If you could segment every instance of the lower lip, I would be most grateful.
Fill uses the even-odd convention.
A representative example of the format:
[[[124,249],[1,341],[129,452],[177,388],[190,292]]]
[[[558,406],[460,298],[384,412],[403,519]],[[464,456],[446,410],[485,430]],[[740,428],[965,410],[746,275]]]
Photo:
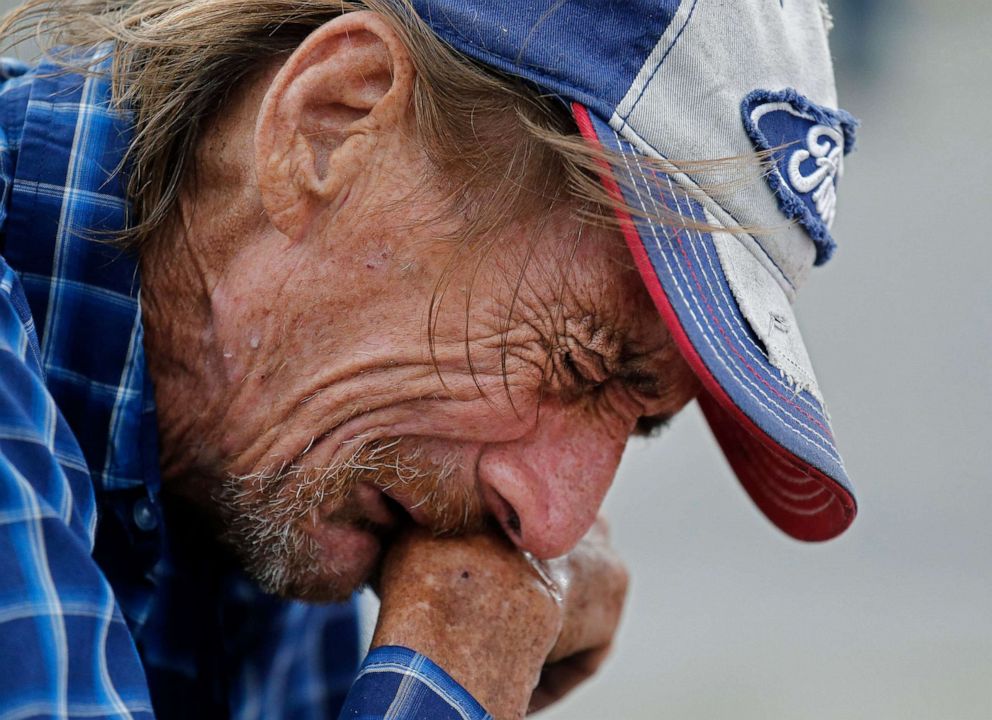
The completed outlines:
[[[361,518],[376,527],[363,526],[348,520],[337,520],[332,510],[309,531],[321,549],[321,553],[332,565],[343,561],[352,566],[365,566],[366,573],[371,570],[372,565],[381,553],[385,538],[400,522],[401,510],[381,492],[373,486],[363,483],[352,488],[352,499],[357,505]]]

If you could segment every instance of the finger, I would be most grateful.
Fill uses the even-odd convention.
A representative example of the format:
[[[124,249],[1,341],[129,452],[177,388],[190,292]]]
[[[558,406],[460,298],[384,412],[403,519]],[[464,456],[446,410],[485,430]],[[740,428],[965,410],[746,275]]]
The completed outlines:
[[[545,666],[542,671],[540,681],[531,698],[528,713],[536,712],[559,700],[595,673],[609,654],[610,646],[608,645],[578,653],[555,663]]]
[[[548,660],[553,663],[591,648],[597,648],[610,643],[619,624],[630,578],[623,565],[611,564],[598,572],[594,582],[577,582],[572,585],[566,603],[566,612],[564,626]]]
[[[609,522],[604,515],[599,514],[587,533],[584,539],[596,542],[607,542],[610,537],[610,527]]]

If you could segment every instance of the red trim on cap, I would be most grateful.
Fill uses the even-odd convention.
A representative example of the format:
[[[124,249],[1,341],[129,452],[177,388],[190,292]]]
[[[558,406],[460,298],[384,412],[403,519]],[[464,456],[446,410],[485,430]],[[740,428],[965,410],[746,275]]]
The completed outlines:
[[[826,475],[798,459],[776,443],[771,447],[750,432],[709,393],[699,396],[699,404],[719,444],[742,486],[757,506],[782,530],[791,536],[804,541],[826,540],[836,536],[850,524],[857,512],[853,504],[845,505],[848,493],[834,490],[838,485]],[[819,492],[796,493],[797,487],[815,484]]]
[[[803,461],[781,445],[758,426],[740,409],[709,370],[686,333],[658,278],[632,218],[629,214],[616,209],[622,233],[644,282],[659,312],[687,362],[701,381],[708,396],[700,396],[700,404],[719,443],[742,485],[761,510],[782,530],[791,536],[804,541],[827,540],[843,532],[852,522],[857,512],[855,500],[842,486],[823,472]],[[818,483],[834,497],[832,502],[817,501],[815,509],[781,499],[786,487],[806,478]],[[602,146],[586,108],[578,103],[572,103],[572,109],[578,128],[585,139],[598,146]],[[612,197],[622,202],[623,196],[609,165],[601,160],[601,181]]]

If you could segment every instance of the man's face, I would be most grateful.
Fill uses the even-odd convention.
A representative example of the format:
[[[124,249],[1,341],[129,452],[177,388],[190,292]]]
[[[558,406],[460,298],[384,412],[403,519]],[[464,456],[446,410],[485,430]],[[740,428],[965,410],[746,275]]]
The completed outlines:
[[[509,224],[492,237],[465,245],[449,240],[467,220],[444,209],[443,191],[415,143],[384,145],[339,205],[311,227],[304,243],[273,235],[234,256],[212,294],[212,342],[220,356],[203,360],[214,368],[215,395],[224,398],[222,410],[201,441],[220,449],[224,489],[215,495],[227,526],[227,539],[266,589],[307,598],[342,598],[370,577],[391,531],[409,518],[441,532],[456,533],[496,522],[519,547],[544,558],[566,553],[594,521],[629,436],[648,418],[663,419],[675,414],[695,393],[696,383],[662,324],[617,232],[581,224],[564,205]]]

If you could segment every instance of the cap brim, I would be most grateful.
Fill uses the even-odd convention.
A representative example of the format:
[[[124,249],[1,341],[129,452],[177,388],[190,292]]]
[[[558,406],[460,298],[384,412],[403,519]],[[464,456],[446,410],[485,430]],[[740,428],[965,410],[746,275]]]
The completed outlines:
[[[792,537],[810,542],[831,539],[851,525],[858,508],[822,402],[807,389],[800,388],[774,365],[737,304],[711,232],[675,227],[619,212],[620,226],[642,277],[664,322],[704,388],[699,403],[731,466],[750,497],[775,525]],[[627,207],[642,208],[646,217],[673,210],[698,224],[713,224],[700,205],[667,177],[649,179],[631,169],[639,165],[624,163],[623,167],[604,165],[601,177],[606,188]],[[636,156],[639,152],[602,120],[577,103],[571,106],[581,134],[589,141],[614,153]],[[767,283],[777,283],[769,274]]]

